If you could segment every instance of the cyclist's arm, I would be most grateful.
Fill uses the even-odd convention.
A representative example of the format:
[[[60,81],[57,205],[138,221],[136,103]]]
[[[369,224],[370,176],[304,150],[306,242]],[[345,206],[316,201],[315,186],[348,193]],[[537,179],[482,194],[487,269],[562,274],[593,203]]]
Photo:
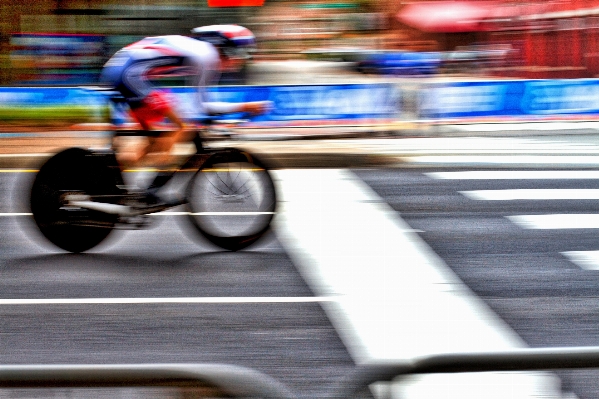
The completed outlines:
[[[248,113],[253,115],[262,114],[268,110],[269,102],[263,101],[256,102],[232,103],[217,102],[213,102],[203,103],[208,115],[215,115],[233,113],[241,112]]]
[[[194,77],[193,85],[197,87],[196,95],[199,111],[207,115],[218,115],[242,112],[254,115],[262,114],[268,111],[271,103],[263,101],[255,102],[246,102],[238,103],[210,101],[208,93],[206,88],[217,83],[220,75],[217,64],[219,59],[209,58],[196,63],[197,72]]]

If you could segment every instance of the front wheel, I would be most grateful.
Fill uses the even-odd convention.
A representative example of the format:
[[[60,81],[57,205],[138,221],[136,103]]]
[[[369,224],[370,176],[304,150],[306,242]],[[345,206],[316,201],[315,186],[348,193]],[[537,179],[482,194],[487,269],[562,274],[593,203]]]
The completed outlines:
[[[116,216],[79,208],[68,207],[66,196],[74,194],[89,195],[105,195],[114,194],[117,189],[116,183],[110,169],[89,151],[78,148],[71,148],[58,153],[46,162],[39,170],[32,186],[30,198],[30,205],[34,220],[42,234],[52,243],[63,250],[78,253],[91,249],[104,240],[113,229],[117,220]]]
[[[222,248],[235,251],[242,249],[256,242],[268,229],[276,208],[276,193],[273,181],[266,167],[257,159],[249,153],[233,149],[227,149],[211,155],[194,176],[188,185],[187,197],[191,221],[201,234],[213,243]]]

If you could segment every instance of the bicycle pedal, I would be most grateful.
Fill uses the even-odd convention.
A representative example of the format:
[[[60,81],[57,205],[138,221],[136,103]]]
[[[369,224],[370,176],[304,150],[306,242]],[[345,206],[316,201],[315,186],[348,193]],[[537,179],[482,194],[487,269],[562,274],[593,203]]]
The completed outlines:
[[[120,190],[122,190],[129,193],[135,193],[142,190],[137,186],[135,185],[117,185],[116,187]]]
[[[140,215],[121,217],[119,228],[124,229],[143,229],[151,227],[152,224],[155,223],[148,214],[144,214]]]

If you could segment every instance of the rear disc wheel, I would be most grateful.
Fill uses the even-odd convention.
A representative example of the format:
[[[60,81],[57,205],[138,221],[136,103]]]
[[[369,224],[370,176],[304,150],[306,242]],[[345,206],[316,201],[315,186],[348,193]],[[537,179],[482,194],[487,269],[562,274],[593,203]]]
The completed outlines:
[[[84,195],[113,194],[117,190],[116,183],[111,180],[108,168],[90,157],[91,152],[83,149],[73,148],[57,154],[45,163],[37,174],[32,186],[30,198],[30,205],[34,220],[40,231],[51,243],[66,251],[77,253],[86,251],[100,244],[111,232],[117,221],[117,216],[79,208],[68,207],[66,197],[73,194]]]

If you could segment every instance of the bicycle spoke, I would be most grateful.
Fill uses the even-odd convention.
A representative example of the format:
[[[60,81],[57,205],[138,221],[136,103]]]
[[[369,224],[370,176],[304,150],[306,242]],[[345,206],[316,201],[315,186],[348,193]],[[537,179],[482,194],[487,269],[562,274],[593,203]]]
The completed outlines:
[[[190,196],[189,200],[191,221],[206,238],[223,248],[237,250],[253,243],[267,230],[273,216],[276,202],[274,186],[273,182],[265,168],[245,159],[235,152],[224,154],[217,154],[217,158],[220,162],[229,156],[234,162],[221,162],[210,164],[199,173],[190,188]]]

